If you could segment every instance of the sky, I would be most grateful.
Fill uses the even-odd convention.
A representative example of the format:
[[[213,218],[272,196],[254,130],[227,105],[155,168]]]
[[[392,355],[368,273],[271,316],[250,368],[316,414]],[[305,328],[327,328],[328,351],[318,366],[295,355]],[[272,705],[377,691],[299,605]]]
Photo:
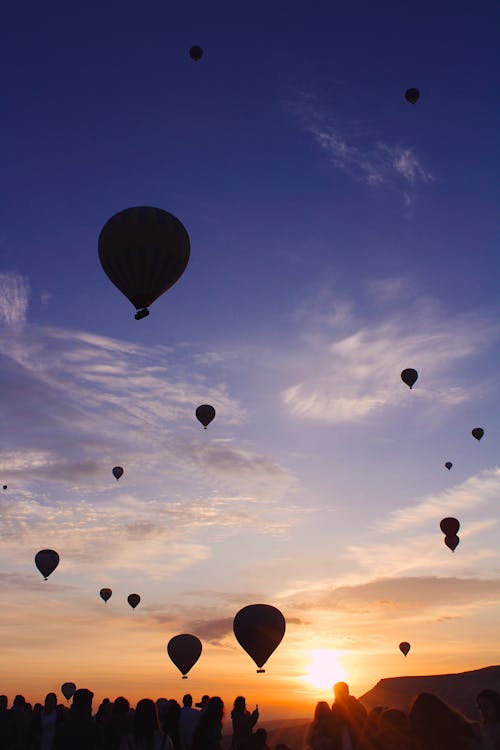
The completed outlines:
[[[94,691],[95,701],[123,694],[129,698],[222,695],[228,712],[239,693],[266,718],[310,716],[318,699],[331,699],[333,682],[344,678],[357,696],[384,677],[464,671],[499,663],[500,587],[499,515],[500,489],[498,234],[498,4],[438,3],[277,3],[248,7],[226,3],[94,2],[9,4],[2,22],[0,237],[0,363],[2,439],[0,449],[0,578],[1,692],[36,701],[68,680]],[[137,205],[158,206],[180,218],[191,239],[191,259],[181,279],[151,306],[151,316],[136,322],[131,303],[108,281],[97,256],[97,235],[113,213]],[[237,610],[255,602],[276,605],[287,619],[286,635],[261,674],[235,639],[231,626]],[[171,636],[191,632],[202,640],[203,654],[185,683],[165,652]],[[59,551],[60,564],[46,583],[34,565],[34,554],[45,547]],[[454,554],[444,545],[438,522],[447,515],[460,519],[460,544]],[[205,432],[193,414],[202,402],[215,406],[216,418]],[[417,368],[420,377],[411,391],[399,378],[404,367]],[[409,86],[421,90],[416,106],[403,99]],[[187,53],[195,43],[205,51],[197,63]],[[142,597],[135,611],[125,601],[132,591]],[[106,605],[98,595],[102,586],[114,590]],[[412,644],[406,660],[397,648],[402,640]],[[478,425],[486,431],[480,443],[470,433]],[[110,473],[117,464],[125,469],[119,482]]]

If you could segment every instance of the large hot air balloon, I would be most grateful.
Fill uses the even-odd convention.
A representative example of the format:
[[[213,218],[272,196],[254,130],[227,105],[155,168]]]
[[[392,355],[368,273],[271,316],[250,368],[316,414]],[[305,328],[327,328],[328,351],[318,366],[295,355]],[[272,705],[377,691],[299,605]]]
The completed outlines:
[[[451,469],[453,465],[452,462],[448,461],[444,464],[448,470],[452,470]]]
[[[415,369],[411,368],[405,368],[401,373],[401,377],[402,381],[412,389],[413,385],[414,385],[418,378],[418,373]]]
[[[214,406],[206,404],[198,406],[195,413],[196,417],[204,427],[206,430],[209,423],[214,419],[216,412]]]
[[[405,100],[412,104],[416,104],[420,96],[420,91],[416,88],[408,88],[405,93]]]
[[[411,647],[410,643],[406,642],[400,642],[399,647],[400,651],[404,654],[405,658],[409,652],[411,648]]]
[[[124,473],[124,469],[120,466],[115,466],[112,470],[113,475],[117,481],[118,481],[123,474]]]
[[[233,631],[238,642],[254,661],[258,667],[257,673],[266,672],[262,667],[283,639],[286,627],[285,619],[282,613],[273,606],[265,604],[254,604],[243,607],[236,615],[233,622]]]
[[[128,594],[127,600],[130,606],[134,609],[136,608],[139,603],[140,603],[141,599],[140,595],[136,594],[137,593],[133,593],[129,595]]]
[[[456,535],[460,528],[460,523],[456,518],[452,517],[446,517],[441,520],[440,524],[440,528],[443,534],[447,536],[452,536]]]
[[[76,690],[76,685],[72,682],[64,682],[61,687],[61,691],[66,699],[67,700],[69,701],[71,697],[72,697]]]
[[[58,565],[60,559],[58,553],[53,550],[45,549],[38,552],[35,556],[35,563],[37,568],[44,577],[46,581],[49,575],[53,572]]]
[[[190,48],[189,53],[190,57],[195,61],[198,61],[203,55],[203,49],[199,46],[195,45]]]
[[[106,602],[109,600],[112,595],[112,589],[108,588],[102,588],[99,593],[100,593],[101,598]]]
[[[456,535],[447,535],[444,540],[445,544],[449,548],[453,553],[460,541],[458,536]]]
[[[167,646],[167,651],[171,660],[181,673],[185,680],[189,671],[198,660],[202,651],[202,644],[198,637],[190,634],[181,634],[173,637],[169,642]]]
[[[109,219],[101,231],[98,241],[98,251],[100,260],[104,270],[112,282],[131,302],[137,310],[136,319],[141,319],[149,314],[148,307],[180,278],[188,263],[190,254],[190,243],[188,234],[184,226],[176,217],[164,210],[152,207],[133,207],[119,212]]]
[[[479,427],[477,427],[472,429],[471,433],[473,437],[479,441],[480,441],[484,434],[484,429]]]

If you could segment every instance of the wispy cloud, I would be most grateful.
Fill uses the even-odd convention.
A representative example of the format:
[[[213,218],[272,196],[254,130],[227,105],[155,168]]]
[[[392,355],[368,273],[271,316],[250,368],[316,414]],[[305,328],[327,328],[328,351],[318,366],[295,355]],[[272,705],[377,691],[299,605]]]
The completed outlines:
[[[22,327],[26,320],[26,315],[28,307],[30,288],[28,280],[16,272],[0,272],[0,322],[4,324],[7,328],[17,328]]]

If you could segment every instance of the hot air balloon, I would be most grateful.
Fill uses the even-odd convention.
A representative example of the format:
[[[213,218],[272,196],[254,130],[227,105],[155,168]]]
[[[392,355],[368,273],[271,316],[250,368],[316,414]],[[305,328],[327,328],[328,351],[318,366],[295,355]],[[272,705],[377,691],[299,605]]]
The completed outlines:
[[[402,381],[412,389],[413,385],[414,385],[418,378],[418,373],[415,369],[411,368],[405,368],[401,373],[401,377]]]
[[[198,61],[203,55],[203,49],[199,46],[195,45],[190,48],[189,53],[190,57],[195,61]]]
[[[451,469],[453,465],[452,462],[448,461],[444,464],[448,470],[452,470]]]
[[[480,441],[484,434],[484,429],[479,427],[477,427],[472,429],[471,433],[473,437],[479,441]]]
[[[148,307],[161,295],[174,285],[183,273],[188,263],[190,254],[190,243],[188,234],[184,226],[176,217],[164,210],[152,207],[133,207],[119,212],[110,218],[101,231],[98,241],[98,252],[103,269],[112,282],[127,297],[137,310],[135,318],[140,319],[149,315]]]
[[[446,517],[441,520],[440,524],[440,528],[443,534],[447,536],[455,536],[460,528],[460,523],[456,518],[452,517]]]
[[[37,568],[44,577],[46,581],[49,575],[53,572],[58,565],[60,559],[58,553],[53,550],[45,549],[38,552],[35,556],[35,563]]]
[[[412,104],[416,104],[420,96],[420,91],[416,88],[408,88],[405,93],[405,100]]]
[[[100,593],[101,598],[106,602],[109,600],[112,595],[112,589],[108,588],[102,588],[99,593]]]
[[[7,485],[3,485],[3,490],[5,490],[9,487]]]
[[[405,658],[409,652],[411,648],[411,647],[410,643],[406,642],[400,642],[399,647],[400,651],[404,654]]]
[[[282,640],[286,629],[286,623],[283,614],[273,606],[265,604],[254,604],[246,606],[239,611],[234,618],[233,629],[236,639],[257,665],[257,673],[265,672],[263,666]]]
[[[206,430],[209,423],[214,419],[216,412],[213,406],[206,404],[198,406],[195,413],[197,418]]]
[[[67,700],[69,701],[71,697],[72,697],[76,690],[76,685],[72,682],[65,682],[61,687],[61,691],[66,699]]]
[[[459,543],[459,537],[456,535],[446,535],[444,541],[446,545],[452,552],[455,550]]]
[[[141,596],[135,593],[131,593],[133,594],[128,595],[127,600],[130,606],[134,609],[135,609],[141,600]]]
[[[118,481],[123,474],[124,473],[124,469],[120,466],[115,466],[112,470],[112,472],[117,481]]]
[[[189,671],[198,660],[202,651],[202,644],[198,637],[190,634],[181,634],[173,637],[169,642],[167,646],[167,651],[171,660],[181,673],[185,680]]]

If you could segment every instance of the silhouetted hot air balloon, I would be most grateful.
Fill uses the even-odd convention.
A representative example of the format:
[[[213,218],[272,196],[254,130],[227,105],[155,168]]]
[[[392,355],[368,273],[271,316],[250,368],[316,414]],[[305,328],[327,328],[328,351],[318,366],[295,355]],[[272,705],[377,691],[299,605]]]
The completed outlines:
[[[443,534],[447,536],[452,536],[456,535],[460,528],[460,523],[456,518],[452,517],[446,517],[441,520],[440,524],[440,528]]]
[[[76,685],[72,682],[64,682],[61,687],[61,691],[65,698],[69,701],[71,697],[72,697],[76,690]]]
[[[455,550],[459,543],[459,537],[456,535],[446,535],[444,541],[446,545],[452,552]]]
[[[405,93],[405,100],[412,104],[416,104],[420,96],[420,91],[416,88],[408,88]]]
[[[140,595],[136,594],[137,593],[133,593],[129,595],[128,594],[127,600],[130,606],[134,609],[136,608],[139,603],[140,603],[141,599]]]
[[[60,559],[58,553],[53,550],[45,549],[38,552],[35,556],[35,563],[37,568],[44,577],[46,581],[49,575],[53,572],[58,565]]]
[[[202,644],[198,637],[190,634],[181,634],[173,637],[169,642],[167,646],[167,651],[171,660],[181,673],[185,680],[189,671],[198,660],[202,651]]]
[[[213,406],[206,404],[198,406],[195,413],[196,417],[204,427],[206,430],[208,425],[214,418],[216,414],[215,408]]]
[[[234,618],[233,629],[236,639],[257,665],[257,673],[265,672],[263,666],[282,640],[286,629],[286,623],[283,614],[273,606],[265,604],[254,604],[246,606],[239,611]]]
[[[401,373],[401,377],[402,381],[412,389],[413,385],[414,385],[418,378],[418,373],[415,369],[411,368],[405,368]]]
[[[120,466],[115,466],[112,470],[112,472],[117,481],[118,481],[123,474],[124,473],[124,469]]]
[[[103,269],[110,279],[131,302],[138,311],[134,317],[139,320],[149,314],[147,308],[179,279],[188,264],[190,253],[190,243],[188,234],[184,226],[176,217],[164,210],[152,207],[133,207],[119,212],[109,219],[101,231],[98,241],[98,252]]]
[[[473,437],[479,441],[480,441],[484,434],[484,429],[479,427],[477,427],[472,429],[471,433]]]
[[[195,61],[198,61],[203,55],[203,49],[199,46],[195,45],[190,48],[189,53],[190,57]]]
[[[5,490],[9,487],[7,485],[3,485],[3,490]]]
[[[112,589],[108,588],[102,588],[99,593],[100,593],[101,598],[106,602],[109,600],[112,595]]]
[[[452,470],[451,469],[453,465],[452,462],[448,461],[444,464],[448,470]]]
[[[409,652],[411,648],[411,647],[410,643],[406,642],[400,642],[399,647],[400,651],[404,654],[405,658]]]

